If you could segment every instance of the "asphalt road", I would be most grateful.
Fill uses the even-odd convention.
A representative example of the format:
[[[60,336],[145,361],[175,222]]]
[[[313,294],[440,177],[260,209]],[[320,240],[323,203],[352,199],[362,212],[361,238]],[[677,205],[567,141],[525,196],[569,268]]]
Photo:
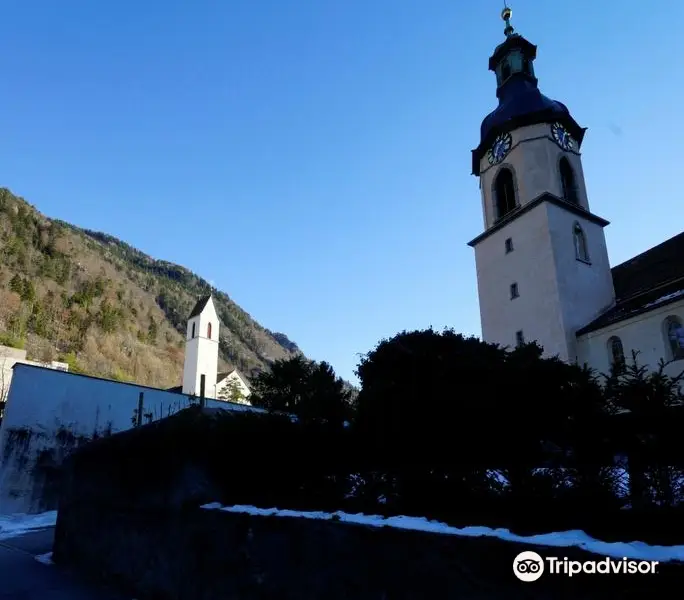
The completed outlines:
[[[131,599],[82,581],[77,577],[53,565],[47,565],[36,560],[36,556],[44,555],[51,552],[54,532],[53,528],[29,533],[22,536],[0,541],[0,600],[129,600]]]

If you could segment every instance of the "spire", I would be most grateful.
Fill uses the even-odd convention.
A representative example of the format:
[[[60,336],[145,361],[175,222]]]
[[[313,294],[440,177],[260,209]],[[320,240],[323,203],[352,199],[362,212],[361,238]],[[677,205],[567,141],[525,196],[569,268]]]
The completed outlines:
[[[505,21],[506,25],[504,32],[507,38],[514,34],[514,27],[510,24],[510,20],[512,16],[512,10],[507,6],[507,2],[504,0],[504,8],[501,13],[501,18]]]
[[[518,91],[521,85],[536,87],[537,81],[534,75],[533,63],[536,57],[536,47],[517,32],[511,24],[512,10],[504,1],[504,7],[500,15],[505,24],[505,40],[497,46],[489,60],[489,69],[496,73],[497,83],[497,96],[501,102],[504,92]]]
[[[516,32],[511,24],[512,10],[504,0],[504,7],[500,15],[505,24],[505,38],[495,49],[489,60],[489,68],[496,76],[498,106],[483,120],[480,130],[480,143],[477,149],[473,151],[473,173],[478,175],[480,171],[480,160],[489,149],[496,136],[502,132],[534,123],[546,123],[561,122],[567,127],[578,144],[582,141],[584,130],[574,120],[565,105],[542,95],[538,88],[538,81],[535,75],[534,64],[537,48],[520,34]]]

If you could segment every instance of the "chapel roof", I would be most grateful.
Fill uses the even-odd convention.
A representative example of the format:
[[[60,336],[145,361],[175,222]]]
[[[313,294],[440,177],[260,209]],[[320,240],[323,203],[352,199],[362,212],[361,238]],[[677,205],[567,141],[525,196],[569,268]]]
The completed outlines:
[[[616,304],[586,326],[577,331],[577,336],[601,329],[609,325],[682,299],[684,299],[684,232],[683,232],[611,269],[616,296]]]
[[[234,368],[227,371],[217,373],[217,383],[221,382],[234,372],[237,370]]]
[[[200,315],[208,303],[211,298],[211,294],[209,294],[200,298],[195,305],[187,319],[189,319]]]

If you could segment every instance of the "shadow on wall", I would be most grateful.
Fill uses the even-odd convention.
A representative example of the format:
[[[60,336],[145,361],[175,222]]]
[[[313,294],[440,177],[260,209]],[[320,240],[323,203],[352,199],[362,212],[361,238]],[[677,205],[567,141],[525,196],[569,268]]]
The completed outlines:
[[[66,457],[75,449],[95,439],[131,429],[137,425],[161,420],[186,409],[197,403],[197,399],[172,392],[29,365],[19,364],[15,367],[3,421],[0,426],[0,514],[19,513],[34,513],[56,509],[61,481],[60,467]],[[237,406],[224,401],[207,400],[206,405],[231,410],[257,410],[246,406]]]
[[[7,429],[3,437],[2,460],[0,467],[0,489],[12,501],[28,500],[32,512],[37,513],[57,509],[62,473],[62,464],[73,450],[99,437],[111,435],[111,424],[101,432],[94,432],[92,436],[75,435],[64,426],[60,426],[57,431],[48,433],[32,430],[26,427],[22,428]],[[30,498],[22,497],[21,490],[30,490]],[[0,504],[0,515],[4,512]]]

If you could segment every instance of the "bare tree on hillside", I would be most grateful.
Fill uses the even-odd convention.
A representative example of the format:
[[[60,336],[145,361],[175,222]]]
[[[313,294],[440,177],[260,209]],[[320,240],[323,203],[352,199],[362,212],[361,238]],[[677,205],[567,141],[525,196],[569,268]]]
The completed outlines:
[[[0,289],[0,330],[8,331],[21,306],[21,300],[19,294],[4,289]]]

